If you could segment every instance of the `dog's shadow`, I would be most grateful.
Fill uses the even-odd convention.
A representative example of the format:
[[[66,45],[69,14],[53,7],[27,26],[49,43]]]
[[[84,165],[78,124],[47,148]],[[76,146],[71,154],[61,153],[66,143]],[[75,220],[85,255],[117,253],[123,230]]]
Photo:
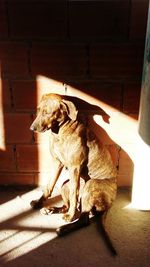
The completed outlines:
[[[94,115],[100,115],[104,118],[102,119],[107,123],[109,123],[109,120],[110,116],[100,107],[96,105],[91,104],[88,102],[77,97],[73,96],[69,96],[65,95],[64,98],[74,103],[76,107],[80,114],[82,114],[86,117]]]
[[[109,122],[110,117],[102,108],[96,105],[91,104],[88,102],[77,97],[71,96],[66,96],[65,94],[64,98],[68,100],[73,102],[75,105],[78,111],[79,116],[82,121],[87,126],[94,132],[98,139],[99,141],[103,143],[103,138],[109,144],[116,144],[110,137],[106,131],[100,125],[96,123],[94,119],[94,115],[100,115],[105,123],[110,124],[110,120]]]
[[[104,128],[94,120],[94,115],[100,115],[106,124],[110,124],[110,115],[108,114],[99,106],[91,104],[88,102],[79,98],[78,97],[65,95],[64,97],[68,100],[72,101],[75,105],[81,118],[82,118],[84,123],[94,132],[98,140],[102,143],[107,146],[109,150],[115,165],[118,171],[118,177],[117,175],[118,181],[118,185],[123,185],[127,186],[128,183],[129,185],[129,178],[132,185],[133,169],[133,163],[127,152],[117,143],[113,140],[111,138]],[[120,156],[122,156],[122,159],[125,159],[127,164],[130,168],[130,170],[123,171],[123,172],[118,169],[121,168],[120,163]],[[127,177],[127,176],[129,172],[129,177]],[[130,198],[129,201],[131,200]]]

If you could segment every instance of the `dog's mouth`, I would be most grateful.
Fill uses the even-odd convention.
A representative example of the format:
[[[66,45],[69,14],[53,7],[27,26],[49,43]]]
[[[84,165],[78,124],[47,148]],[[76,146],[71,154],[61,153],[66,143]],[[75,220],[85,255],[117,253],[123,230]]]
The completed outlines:
[[[41,133],[46,131],[49,129],[45,126],[46,127],[41,126],[43,127],[37,127],[32,124],[30,128],[30,130],[37,133]]]
[[[57,134],[59,130],[59,122],[55,121],[55,122],[50,123],[52,124],[47,125],[43,125],[41,129],[37,130],[37,132],[39,132],[43,133],[51,129],[52,132]]]
[[[51,129],[53,131],[51,132],[58,133],[59,129],[59,122],[57,121],[52,121],[48,124],[44,124],[44,123],[40,126],[41,125],[37,125],[33,123],[30,128],[30,130],[31,130],[38,133],[42,133],[46,132],[46,131]]]

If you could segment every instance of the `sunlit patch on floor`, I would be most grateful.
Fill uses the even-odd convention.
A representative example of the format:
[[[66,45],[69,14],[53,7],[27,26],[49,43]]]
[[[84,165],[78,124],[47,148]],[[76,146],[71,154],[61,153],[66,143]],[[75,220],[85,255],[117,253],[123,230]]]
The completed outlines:
[[[32,210],[30,206],[30,201],[37,198],[41,196],[41,190],[37,189],[21,195],[19,195],[10,201],[3,203],[0,207],[0,212],[1,216],[0,221],[0,254],[2,261],[6,262],[21,256],[37,248],[55,238],[56,238],[56,228],[63,224],[62,215],[55,215],[45,216],[41,215],[39,210],[37,211]],[[57,205],[57,206],[61,204],[61,200],[58,196],[58,192],[55,191],[51,201],[53,205]]]

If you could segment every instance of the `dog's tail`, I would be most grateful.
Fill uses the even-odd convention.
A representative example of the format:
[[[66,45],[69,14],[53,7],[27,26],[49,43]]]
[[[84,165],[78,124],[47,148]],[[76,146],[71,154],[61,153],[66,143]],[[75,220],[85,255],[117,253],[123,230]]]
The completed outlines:
[[[94,213],[98,229],[98,230],[104,239],[106,243],[106,244],[113,256],[116,256],[117,254],[117,252],[113,245],[106,227],[106,219],[108,211],[105,211],[101,212],[96,212]]]
[[[104,239],[108,248],[112,254],[114,256],[118,255],[112,243],[108,233],[105,225],[106,223],[107,211],[101,212],[94,211],[94,217],[96,221],[98,228],[99,231],[101,235]],[[80,216],[80,218],[76,220],[71,223],[64,225],[56,229],[57,235],[59,236],[63,236],[81,228],[89,225],[90,224],[89,213],[82,213]]]

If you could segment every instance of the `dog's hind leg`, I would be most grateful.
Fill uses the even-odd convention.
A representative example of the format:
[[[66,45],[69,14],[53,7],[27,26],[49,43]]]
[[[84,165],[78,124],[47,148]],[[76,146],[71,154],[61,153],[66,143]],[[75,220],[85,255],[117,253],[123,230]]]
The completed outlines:
[[[90,212],[94,206],[97,211],[103,211],[108,210],[111,206],[114,200],[115,200],[117,188],[116,180],[115,178],[112,178],[108,179],[90,179],[90,180],[86,182],[85,186],[84,186],[81,200],[82,212]]]

